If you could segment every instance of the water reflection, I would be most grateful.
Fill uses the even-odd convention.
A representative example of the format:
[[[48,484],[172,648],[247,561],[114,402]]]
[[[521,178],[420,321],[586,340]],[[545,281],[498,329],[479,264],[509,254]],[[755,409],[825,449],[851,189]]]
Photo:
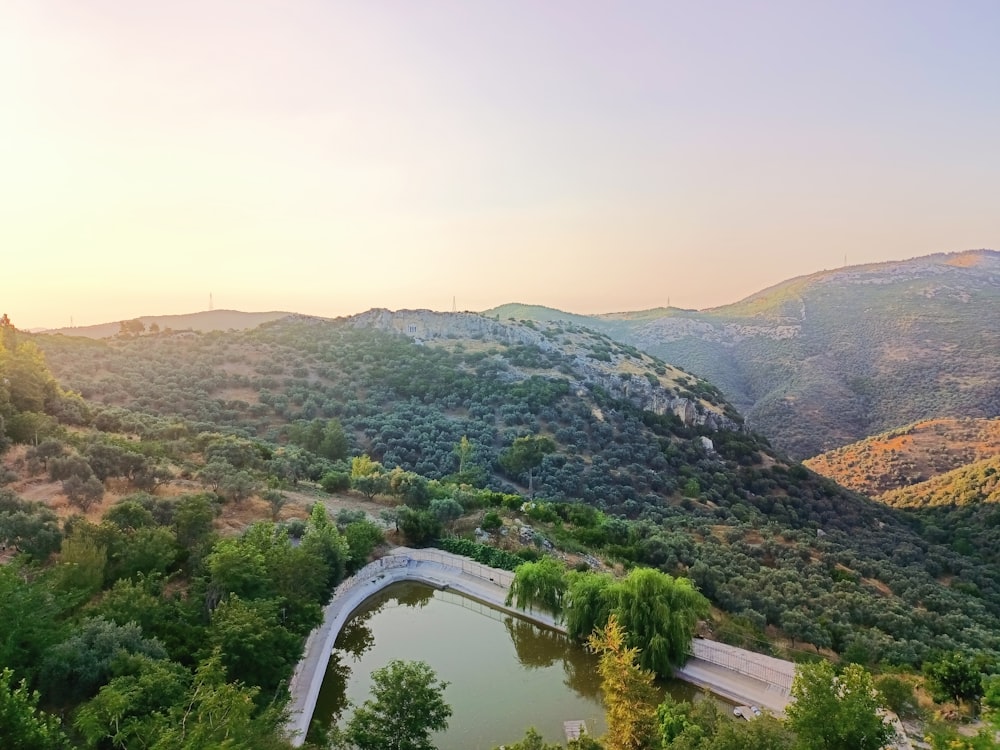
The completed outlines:
[[[559,661],[564,672],[563,684],[571,691],[598,700],[600,688],[600,678],[596,671],[596,659],[585,651],[580,645],[574,643],[561,633],[537,626],[527,621],[507,615],[504,619],[504,624],[514,646],[520,664],[529,669],[551,667]]]
[[[572,646],[566,636],[551,630],[539,628],[527,621],[507,615],[504,619],[504,624],[514,646],[519,662],[527,668],[551,667],[556,661],[564,658]]]
[[[542,628],[456,594],[412,582],[392,585],[370,598],[352,616],[338,637],[313,718],[325,726],[345,720],[350,715],[350,703],[360,704],[369,696],[371,672],[393,659],[424,660],[450,685],[444,697],[454,710],[448,731],[435,735],[432,742],[441,750],[487,750],[499,744],[517,742],[528,726],[536,726],[548,742],[563,741],[562,721],[583,718],[594,735],[605,731],[596,657],[555,631]],[[690,699],[692,691],[685,686],[677,697]]]

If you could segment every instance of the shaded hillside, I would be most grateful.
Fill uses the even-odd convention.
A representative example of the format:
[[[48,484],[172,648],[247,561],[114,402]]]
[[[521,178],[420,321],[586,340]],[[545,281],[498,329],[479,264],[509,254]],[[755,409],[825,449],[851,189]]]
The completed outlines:
[[[1000,384],[994,375],[1000,370],[1000,252],[979,250],[826,271],[781,283],[733,305],[697,312],[673,309],[595,316],[587,324],[710,380],[746,417],[749,423],[795,457],[808,457],[906,423],[939,417],[993,417],[1000,413]],[[515,309],[519,315],[555,317],[547,310],[534,312],[522,306]],[[505,308],[488,311],[504,317]]]
[[[1000,419],[937,419],[901,427],[819,455],[804,462],[811,469],[849,488],[871,497],[878,497],[888,492],[911,486],[919,486],[940,475],[1000,454]]]
[[[212,310],[195,313],[178,315],[142,316],[134,320],[141,321],[147,332],[154,326],[154,330],[171,331],[181,331],[190,330],[204,332],[220,330],[242,330],[255,327],[263,323],[282,318],[290,314],[286,312],[244,312],[232,310]],[[100,339],[118,335],[121,329],[120,321],[101,324],[48,330],[40,332],[47,334],[60,334]]]
[[[719,607],[739,617],[752,634],[777,626],[818,647],[830,647],[862,660],[917,664],[934,648],[1000,649],[1000,570],[950,547],[947,540],[922,538],[910,516],[851,493],[780,457],[758,436],[743,429],[737,415],[712,386],[626,344],[568,323],[506,323],[475,315],[376,311],[336,322],[294,316],[243,332],[166,334],[100,341],[58,336],[35,336],[60,380],[96,403],[93,426],[130,433],[153,450],[171,450],[222,430],[254,445],[253,455],[284,481],[317,479],[318,456],[305,460],[291,441],[304,430],[343,425],[347,455],[364,452],[385,465],[443,480],[460,472],[459,448],[465,435],[471,443],[461,475],[494,490],[526,492],[526,472],[501,459],[517,437],[549,437],[554,448],[533,471],[536,500],[587,504],[606,512],[599,529],[580,532],[615,558],[691,576]]]

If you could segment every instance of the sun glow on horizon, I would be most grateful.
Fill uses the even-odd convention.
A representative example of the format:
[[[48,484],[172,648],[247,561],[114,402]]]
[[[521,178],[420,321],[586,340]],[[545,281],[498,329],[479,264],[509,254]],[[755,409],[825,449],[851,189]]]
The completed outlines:
[[[465,309],[484,309],[519,299],[584,314],[672,305],[699,309],[726,304],[787,278],[852,263],[897,259],[1000,244],[1000,220],[991,197],[1000,159],[995,143],[1000,104],[984,96],[1000,57],[989,37],[1000,10],[986,2],[954,7],[907,3],[909,26],[897,24],[903,3],[809,8],[775,2],[714,8],[641,1],[624,8],[585,3],[382,4],[307,1],[239,4],[182,0],[168,5],[14,0],[0,8],[0,305],[23,327],[55,327],[204,309],[210,290],[226,308],[287,310],[332,317],[376,307],[450,309],[453,296]]]

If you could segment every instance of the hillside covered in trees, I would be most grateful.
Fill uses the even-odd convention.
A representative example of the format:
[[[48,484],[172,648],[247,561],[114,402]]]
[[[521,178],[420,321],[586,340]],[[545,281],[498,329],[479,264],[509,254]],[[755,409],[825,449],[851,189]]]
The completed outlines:
[[[226,433],[257,451],[253,460],[220,449],[214,467],[263,474],[283,482],[318,481],[344,456],[366,454],[383,470],[409,472],[433,481],[459,481],[504,492],[533,490],[536,501],[589,505],[604,517],[569,533],[553,530],[569,547],[602,549],[617,559],[690,575],[716,606],[738,618],[750,639],[776,628],[816,647],[854,653],[857,658],[916,664],[935,649],[966,646],[996,650],[1000,576],[974,552],[963,554],[940,528],[929,538],[918,520],[855,495],[783,458],[759,436],[742,428],[738,415],[710,385],[642,352],[575,325],[504,322],[468,315],[375,313],[338,321],[290,317],[246,332],[163,334],[105,341],[38,336],[57,377],[95,404],[94,427],[132,434],[143,445],[197,444],[199,434]],[[509,461],[516,439],[544,438],[551,446],[526,462]],[[327,428],[337,438],[322,448]],[[561,520],[546,511],[537,511],[549,522]]]
[[[409,544],[434,544],[508,568],[548,552],[587,564],[646,566],[690,580],[714,607],[706,626],[716,638],[767,652],[790,642],[793,655],[832,653],[863,664],[917,667],[946,651],[973,652],[992,664],[1000,650],[1000,562],[933,521],[874,503],[789,461],[750,430],[714,387],[660,360],[576,325],[503,322],[479,316],[376,312],[338,321],[290,317],[245,332],[159,332],[102,340],[24,334],[5,322],[0,355],[2,442],[0,533],[7,548],[0,574],[7,690],[40,690],[41,706],[67,716],[82,747],[112,747],[108,726],[123,738],[143,736],[171,748],[180,714],[190,714],[206,748],[220,741],[214,711],[223,706],[237,735],[256,747],[283,746],[275,734],[284,684],[333,584],[367,560],[384,531],[355,512],[328,517],[320,502],[307,513],[281,514],[290,493],[348,490],[385,501],[384,521]],[[217,518],[252,506],[263,520],[221,537]],[[502,551],[449,534],[461,517],[479,524]]]
[[[849,488],[874,498],[888,498],[898,492],[916,498],[924,495],[921,485],[943,475],[1000,455],[1000,418],[986,419],[966,419],[930,420],[900,427],[827,452],[803,462],[809,468]],[[954,502],[962,503],[961,496],[956,496]],[[930,504],[942,504],[940,500]]]
[[[1000,251],[977,250],[961,253],[939,254],[903,261],[840,268],[792,279],[727,306],[700,311],[667,308],[584,317],[542,307],[507,304],[484,314],[538,320],[564,320],[596,329],[710,380],[746,417],[748,422],[795,458],[806,458],[906,424],[941,417],[991,418],[1000,413],[1000,392],[995,375],[1000,365]]]

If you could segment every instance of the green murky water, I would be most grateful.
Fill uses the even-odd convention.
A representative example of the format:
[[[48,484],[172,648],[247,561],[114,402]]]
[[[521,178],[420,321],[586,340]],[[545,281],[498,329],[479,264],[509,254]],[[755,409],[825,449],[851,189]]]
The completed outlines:
[[[388,587],[365,602],[350,619],[337,640],[314,716],[324,724],[349,717],[348,701],[359,704],[369,695],[371,672],[394,659],[426,661],[440,678],[451,683],[444,695],[453,710],[449,729],[433,738],[439,750],[485,750],[520,739],[528,726],[535,726],[548,741],[563,741],[563,721],[584,719],[591,733],[599,736],[605,729],[595,657],[559,633],[541,628],[451,592],[438,591],[419,583],[399,583]],[[683,682],[670,682],[665,689],[677,699],[691,699],[695,690]]]

